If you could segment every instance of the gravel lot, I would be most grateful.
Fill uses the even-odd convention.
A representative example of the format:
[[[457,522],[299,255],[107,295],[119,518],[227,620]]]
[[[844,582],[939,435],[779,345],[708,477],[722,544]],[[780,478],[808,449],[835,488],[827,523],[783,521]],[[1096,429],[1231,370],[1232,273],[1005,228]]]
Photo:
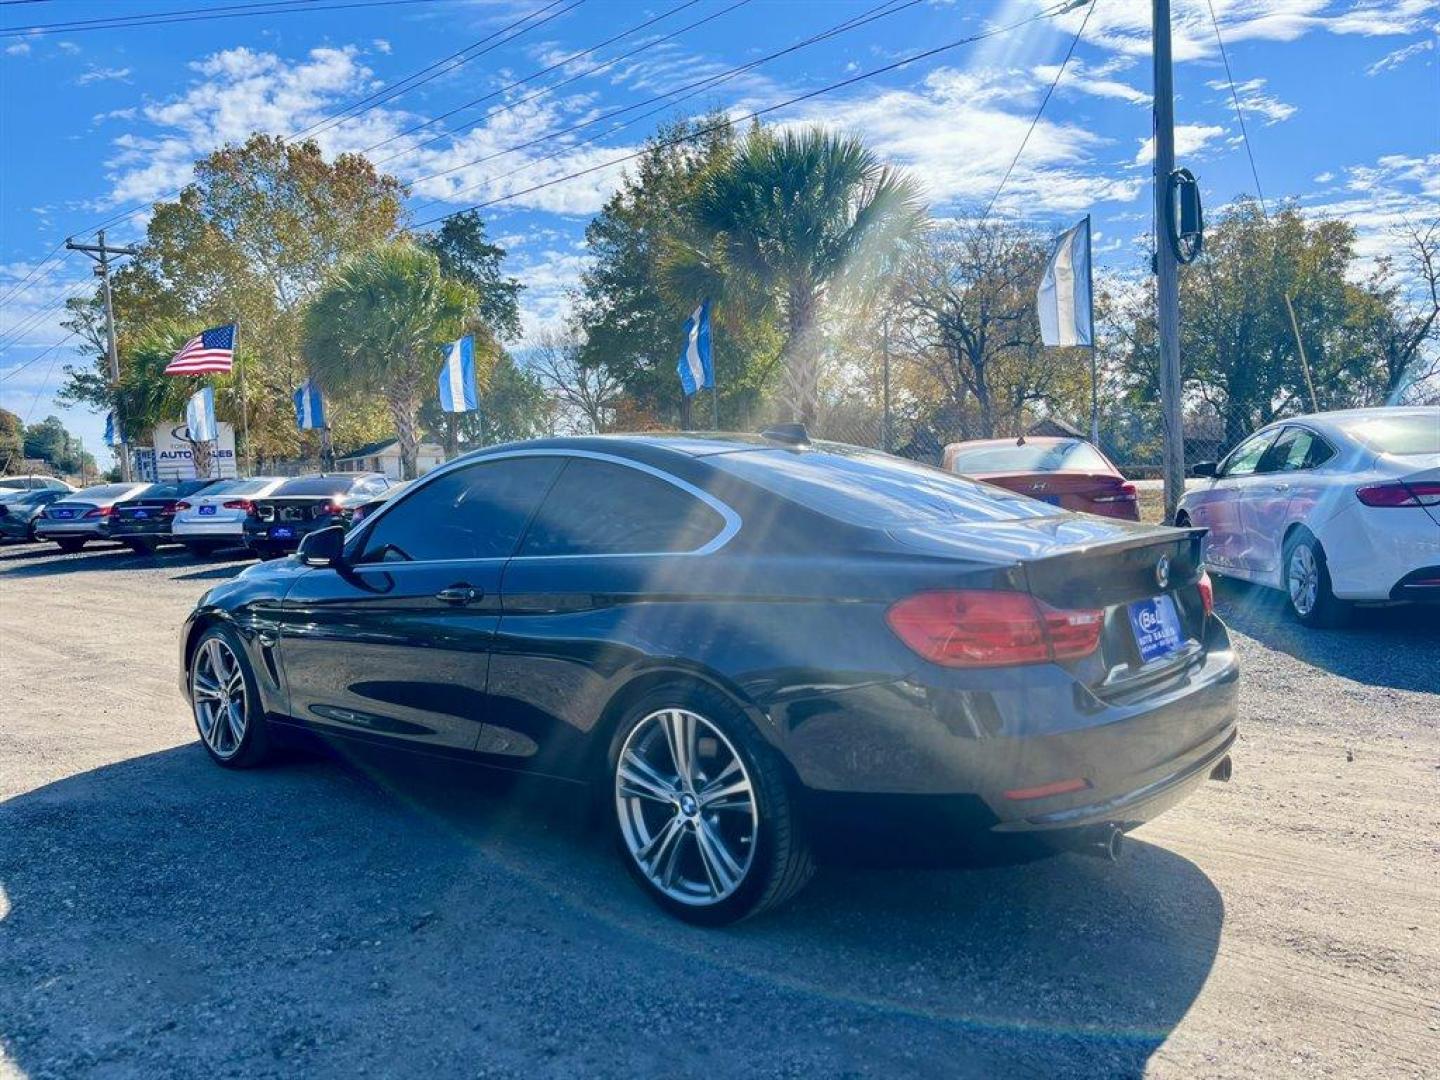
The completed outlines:
[[[1209,784],[1185,806],[1135,834],[1119,867],[1073,854],[1020,867],[957,870],[828,869],[786,910],[724,931],[700,931],[667,920],[649,906],[602,843],[561,806],[505,797],[480,776],[296,758],[259,772],[228,774],[206,761],[176,688],[175,628],[202,589],[244,565],[99,547],[69,558],[35,546],[0,548],[0,1076],[707,1076],[1419,1076],[1440,1059],[1440,624],[1418,612],[1372,611],[1352,630],[1322,634],[1294,628],[1264,593],[1222,586],[1221,611],[1237,634],[1245,666],[1242,732],[1232,784]]]

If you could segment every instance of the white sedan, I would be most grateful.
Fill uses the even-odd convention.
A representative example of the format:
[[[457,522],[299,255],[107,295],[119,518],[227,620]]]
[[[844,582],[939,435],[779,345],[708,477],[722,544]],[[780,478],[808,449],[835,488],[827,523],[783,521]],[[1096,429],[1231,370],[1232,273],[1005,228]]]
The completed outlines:
[[[172,533],[192,554],[207,555],[222,548],[244,546],[244,521],[253,509],[253,501],[268,496],[288,478],[282,477],[257,477],[222,482],[206,488],[203,492],[177,504],[171,528]]]
[[[1205,560],[1209,569],[1286,592],[1293,614],[1306,625],[1334,626],[1343,621],[1353,601],[1410,601],[1440,603],[1440,407],[1391,407],[1322,413],[1274,422],[1241,442],[1221,462],[1197,464],[1194,474],[1206,478],[1184,495],[1176,524],[1206,527]]]

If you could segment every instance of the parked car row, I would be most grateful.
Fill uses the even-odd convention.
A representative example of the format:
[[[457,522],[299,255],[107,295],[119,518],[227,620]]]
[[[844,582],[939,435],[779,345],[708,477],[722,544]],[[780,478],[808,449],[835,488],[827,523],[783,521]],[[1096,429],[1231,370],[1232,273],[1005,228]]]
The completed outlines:
[[[89,541],[117,541],[142,554],[166,544],[182,545],[196,555],[206,555],[222,548],[245,546],[264,560],[295,550],[306,533],[332,525],[346,525],[381,503],[401,485],[378,473],[334,473],[291,477],[102,484],[76,491],[65,488],[34,488],[0,492],[0,536],[14,540],[53,541],[66,553],[79,552]]]

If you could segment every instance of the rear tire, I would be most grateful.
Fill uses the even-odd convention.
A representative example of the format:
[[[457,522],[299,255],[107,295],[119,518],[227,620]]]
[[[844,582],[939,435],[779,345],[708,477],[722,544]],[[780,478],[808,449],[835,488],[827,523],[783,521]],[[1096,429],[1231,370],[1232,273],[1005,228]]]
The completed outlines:
[[[1303,625],[1318,628],[1333,628],[1343,625],[1351,614],[1351,605],[1334,596],[1323,549],[1318,540],[1307,529],[1299,528],[1285,544],[1283,563],[1285,592],[1291,614]]]
[[[153,555],[157,549],[158,545],[155,541],[146,539],[125,539],[121,542],[135,554],[146,555]]]
[[[77,553],[83,549],[87,541],[85,539],[69,538],[55,540],[61,552],[68,554],[73,554]]]
[[[632,876],[658,906],[684,921],[707,926],[725,925],[782,904],[800,890],[814,873],[814,863],[781,761],[734,702],[718,690],[700,683],[675,683],[655,687],[630,708],[618,725],[607,756],[606,782],[612,827],[621,858]],[[677,765],[672,747],[678,745],[689,766]]]
[[[190,555],[203,558],[211,555],[219,549],[221,545],[213,541],[183,541],[183,545]]]
[[[255,767],[265,761],[271,754],[271,739],[253,670],[243,647],[236,636],[225,627],[216,624],[203,632],[191,654],[188,678],[193,715],[201,742],[214,762],[226,768],[238,769]]]

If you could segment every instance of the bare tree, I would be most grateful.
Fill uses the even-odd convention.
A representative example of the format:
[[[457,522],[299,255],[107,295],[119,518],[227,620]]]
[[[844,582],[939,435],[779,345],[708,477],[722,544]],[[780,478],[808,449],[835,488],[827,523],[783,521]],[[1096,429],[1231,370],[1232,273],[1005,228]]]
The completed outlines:
[[[622,380],[607,368],[588,365],[582,362],[583,341],[576,333],[545,330],[540,332],[530,344],[530,370],[557,399],[577,427],[592,433],[604,432],[610,428],[623,390]]]
[[[1033,294],[1046,260],[1046,247],[1041,237],[1014,222],[990,221],[935,230],[928,245],[910,269],[911,317],[899,328],[913,354],[926,366],[943,390],[959,436],[987,438],[1019,429],[1024,406],[1048,399],[1068,367],[1042,350]]]
[[[1409,222],[1398,232],[1403,245],[1401,281],[1396,282],[1392,258],[1383,258],[1370,284],[1381,301],[1371,328],[1371,337],[1385,371],[1385,401],[1393,401],[1413,386],[1425,384],[1440,373],[1440,351],[1432,348],[1440,338],[1440,217],[1420,226]]]

